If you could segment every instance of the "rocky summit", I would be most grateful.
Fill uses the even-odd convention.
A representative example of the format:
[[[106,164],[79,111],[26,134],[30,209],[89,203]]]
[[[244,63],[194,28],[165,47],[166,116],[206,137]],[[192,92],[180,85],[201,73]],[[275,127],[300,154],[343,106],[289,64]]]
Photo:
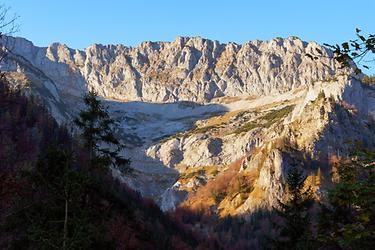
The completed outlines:
[[[1,63],[1,69],[6,71],[10,82],[16,87],[41,98],[59,123],[71,124],[72,119],[82,107],[81,96],[89,90],[95,90],[100,95],[114,117],[120,121],[118,135],[127,146],[124,154],[131,157],[134,174],[127,176],[113,169],[115,176],[145,196],[154,198],[163,210],[174,209],[177,205],[208,209],[221,216],[247,213],[262,208],[271,208],[283,194],[285,185],[285,174],[291,165],[298,165],[308,176],[307,180],[312,188],[317,199],[325,199],[325,189],[331,184],[331,158],[349,153],[351,141],[362,140],[369,146],[375,146],[375,87],[361,82],[361,76],[354,75],[352,69],[343,69],[332,57],[332,52],[314,42],[307,43],[295,37],[273,39],[269,41],[251,41],[241,45],[233,43],[224,44],[198,37],[178,37],[174,42],[145,42],[134,48],[121,45],[93,45],[83,50],[72,49],[57,42],[43,49],[22,38],[4,37],[1,44],[10,52]],[[307,54],[318,54],[320,60],[312,60]]]
[[[329,58],[331,53],[314,42],[306,43],[295,37],[290,37],[285,39],[277,38],[270,41],[251,41],[242,45],[238,45],[234,43],[222,44],[217,41],[206,40],[199,37],[178,37],[174,42],[145,42],[134,48],[121,45],[101,45],[95,44],[82,51],[68,48],[66,45],[55,43],[46,48],[38,48],[25,39],[8,37],[6,43],[13,48],[13,53],[40,70],[53,80],[59,90],[68,93],[80,92],[86,88],[95,89],[102,97],[126,101],[163,102],[190,101],[204,103],[208,102],[215,98],[222,97],[281,94],[301,86],[309,86],[316,81],[332,77],[339,66],[335,61]],[[322,60],[313,61],[306,57],[306,53],[316,54],[316,49],[320,49],[323,54]]]

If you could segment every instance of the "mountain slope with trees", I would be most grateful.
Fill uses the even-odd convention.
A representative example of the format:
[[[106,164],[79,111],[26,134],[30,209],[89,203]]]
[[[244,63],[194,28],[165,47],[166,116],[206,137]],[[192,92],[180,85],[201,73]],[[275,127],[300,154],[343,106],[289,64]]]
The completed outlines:
[[[5,80],[2,78],[0,97],[1,106],[0,115],[1,128],[0,133],[1,142],[0,151],[1,159],[0,163],[1,187],[0,227],[1,231],[0,248],[76,249],[175,249],[191,248],[199,243],[190,231],[178,225],[163,214],[153,201],[141,198],[139,194],[114,180],[110,173],[103,168],[94,171],[88,167],[90,153],[69,135],[67,129],[57,124],[40,102],[32,97],[27,97],[15,90],[10,90]]]

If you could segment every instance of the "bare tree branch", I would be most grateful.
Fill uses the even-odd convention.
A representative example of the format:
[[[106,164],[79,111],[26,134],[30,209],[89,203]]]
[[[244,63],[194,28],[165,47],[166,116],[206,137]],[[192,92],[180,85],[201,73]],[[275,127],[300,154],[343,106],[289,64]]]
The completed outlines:
[[[16,21],[19,17],[15,14],[14,14],[10,16],[10,8],[5,6],[6,5],[0,5],[0,79],[4,79],[5,76],[3,71],[1,69],[1,63],[7,55],[8,53],[12,48],[9,43],[8,40],[8,36],[15,34],[19,30],[19,26]]]

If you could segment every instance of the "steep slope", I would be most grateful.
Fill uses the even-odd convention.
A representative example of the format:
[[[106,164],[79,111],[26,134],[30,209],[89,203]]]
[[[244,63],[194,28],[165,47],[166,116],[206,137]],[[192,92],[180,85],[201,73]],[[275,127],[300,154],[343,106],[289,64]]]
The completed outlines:
[[[168,210],[181,200],[181,193],[191,193],[186,205],[217,212],[222,215],[246,213],[260,209],[268,208],[277,205],[277,199],[282,198],[284,187],[284,179],[290,165],[298,165],[309,175],[309,179],[318,196],[325,195],[321,192],[331,184],[329,160],[334,156],[346,156],[351,148],[350,142],[360,141],[369,147],[375,147],[373,106],[375,99],[375,88],[364,86],[355,80],[350,80],[345,76],[341,76],[336,81],[315,83],[313,87],[306,89],[298,89],[283,95],[256,99],[250,101],[242,99],[230,104],[243,107],[229,112],[224,115],[199,122],[196,129],[172,137],[149,148],[147,154],[162,161],[165,165],[177,169],[180,173],[180,179],[162,195],[162,208]]]
[[[155,198],[163,210],[168,210],[183,202],[187,206],[204,208],[222,215],[233,214],[245,214],[260,208],[270,208],[283,192],[283,179],[290,164],[297,164],[307,172],[319,197],[324,193],[324,185],[329,185],[329,156],[347,154],[349,146],[343,142],[358,140],[363,141],[369,146],[374,146],[375,89],[364,85],[350,75],[351,69],[340,70],[338,64],[331,57],[331,53],[314,42],[306,43],[295,37],[274,39],[270,41],[252,41],[241,45],[225,44],[200,38],[178,38],[173,42],[146,42],[135,48],[131,48],[120,45],[93,45],[83,51],[71,49],[62,44],[53,44],[46,48],[38,48],[25,39],[8,37],[3,43],[12,50],[0,67],[7,70],[14,83],[23,86],[27,85],[31,92],[43,98],[59,123],[70,123],[71,119],[82,106],[80,97],[88,89],[95,89],[103,98],[113,116],[119,120],[121,125],[117,135],[128,145],[126,155],[131,157],[135,172],[134,176],[124,176],[117,171],[113,174],[143,195]],[[305,53],[315,53],[316,49],[323,51],[322,60],[310,60]],[[327,181],[322,183],[316,175],[322,175]]]
[[[0,249],[63,249],[61,241],[64,229],[63,214],[60,209],[67,208],[65,216],[69,216],[66,222],[69,228],[68,249],[193,249],[199,243],[197,238],[186,228],[182,227],[162,212],[154,202],[143,198],[125,185],[117,183],[111,176],[103,172],[99,179],[94,180],[85,167],[85,150],[76,144],[67,130],[56,123],[47,110],[37,100],[28,98],[18,92],[8,91],[8,83],[0,79],[0,192]],[[38,163],[48,151],[49,145],[58,145],[61,152],[65,150],[71,151],[74,156],[74,172],[90,178],[91,182],[84,179],[89,185],[89,189],[85,190],[79,185],[73,184],[75,190],[79,189],[80,195],[84,192],[84,202],[78,202],[73,198],[69,198],[69,205],[62,203],[60,192],[64,192],[55,182],[64,179],[64,171],[58,159],[52,162],[58,165],[50,164],[38,173]],[[79,223],[73,219],[76,215],[80,218]],[[69,185],[75,181],[71,174],[71,179]],[[43,224],[44,228],[38,227],[38,223]],[[57,159],[55,153],[52,159]],[[81,213],[83,208],[85,212]]]

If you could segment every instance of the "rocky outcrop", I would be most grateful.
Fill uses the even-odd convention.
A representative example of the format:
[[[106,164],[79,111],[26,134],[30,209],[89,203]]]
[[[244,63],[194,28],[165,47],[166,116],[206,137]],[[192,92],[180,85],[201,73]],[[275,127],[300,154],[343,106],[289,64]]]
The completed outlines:
[[[226,180],[223,189],[231,185],[228,177],[220,178],[231,170],[230,177],[247,180],[245,187],[237,183],[231,192],[198,199],[197,202],[210,202],[210,210],[222,215],[247,213],[262,208],[271,208],[283,194],[285,176],[290,165],[297,164],[305,171],[316,189],[324,187],[324,183],[315,184],[318,168],[328,180],[330,171],[327,161],[331,155],[346,155],[349,148],[347,141],[361,140],[368,146],[374,146],[375,87],[364,85],[350,75],[350,69],[340,70],[331,53],[314,42],[306,43],[294,37],[284,39],[278,38],[268,41],[251,41],[241,45],[233,43],[224,44],[200,38],[179,37],[174,42],[145,42],[134,48],[121,45],[93,45],[83,50],[75,50],[61,44],[55,43],[46,48],[40,48],[23,38],[6,37],[1,44],[11,50],[1,65],[1,70],[9,71],[9,79],[17,86],[42,98],[58,122],[67,124],[82,106],[81,96],[88,88],[98,92],[114,117],[120,122],[118,135],[127,145],[126,156],[131,158],[135,173],[131,177],[113,169],[113,175],[141,193],[158,201],[162,210],[168,210],[193,197],[218,179]],[[316,54],[317,49],[322,51],[323,57],[319,60],[311,60],[306,54]],[[240,164],[235,174],[230,166]],[[204,194],[211,195],[210,190]]]
[[[102,97],[124,100],[133,100],[153,102],[171,102],[185,100],[197,102],[207,102],[215,98],[225,96],[234,96],[267,95],[287,92],[300,86],[310,86],[316,81],[329,78],[334,76],[339,65],[334,60],[330,59],[331,53],[314,42],[303,42],[299,38],[291,37],[285,39],[279,38],[268,41],[251,41],[241,45],[233,43],[224,44],[198,37],[178,37],[174,42],[145,42],[134,48],[121,45],[103,45],[95,44],[83,50],[72,49],[63,44],[55,43],[45,48],[36,47],[30,42],[22,38],[5,37],[3,44],[11,49],[12,53],[21,57],[49,77],[63,93],[79,95],[85,89],[95,89]],[[320,60],[311,60],[305,53],[317,54],[316,49],[322,50],[323,56]],[[12,70],[21,70],[17,60],[13,60]]]
[[[177,190],[191,190],[190,183],[198,178],[206,178],[205,167],[215,165],[218,172],[225,175],[227,166],[243,157],[242,165],[238,173],[253,175],[252,182],[248,183],[250,192],[242,195],[240,201],[235,197],[225,196],[215,205],[209,205],[218,208],[217,212],[223,215],[232,214],[243,214],[260,209],[268,209],[278,205],[278,200],[282,198],[284,191],[285,179],[290,165],[296,165],[303,169],[309,177],[314,190],[324,189],[329,183],[331,170],[328,164],[330,157],[335,156],[341,157],[347,155],[351,146],[349,142],[360,141],[369,147],[375,147],[374,124],[373,108],[375,88],[363,85],[355,80],[342,76],[334,81],[328,82],[318,82],[309,88],[305,88],[285,94],[288,98],[280,103],[277,97],[269,99],[267,105],[257,105],[255,109],[246,109],[246,104],[240,112],[234,113],[230,119],[215,126],[207,127],[214,118],[199,123],[204,126],[155,145],[148,149],[147,154],[160,160],[171,167],[175,167],[182,175],[184,184],[180,183]],[[194,193],[210,193],[206,191],[200,191],[200,187],[205,189],[206,182],[194,186]],[[180,153],[178,158],[164,158],[178,147]],[[323,175],[326,183],[316,181],[318,171]],[[187,180],[185,172],[191,173],[192,169],[196,169],[195,174],[189,174]],[[173,203],[167,205],[173,208]],[[196,202],[190,200],[189,204]],[[171,192],[167,194],[173,196]]]

